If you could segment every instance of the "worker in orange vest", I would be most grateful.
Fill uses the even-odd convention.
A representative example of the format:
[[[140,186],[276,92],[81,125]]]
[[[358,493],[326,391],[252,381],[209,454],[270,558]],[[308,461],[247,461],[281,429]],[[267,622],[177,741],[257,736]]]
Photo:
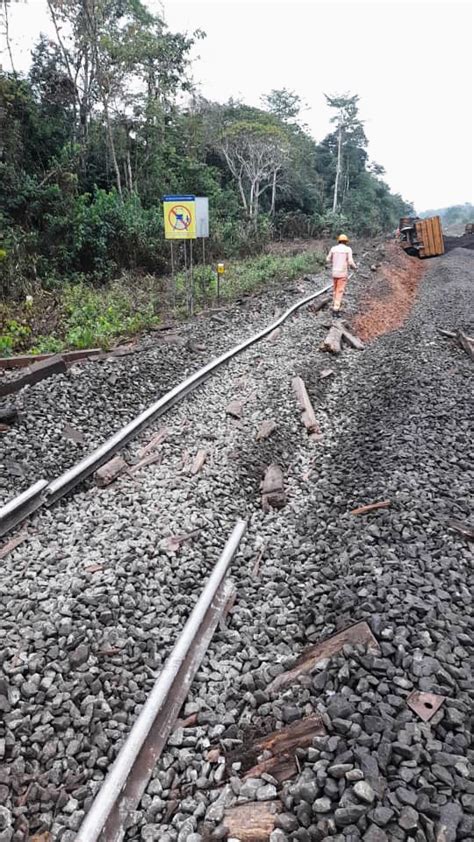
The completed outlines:
[[[340,318],[340,310],[343,296],[348,279],[349,268],[358,269],[353,258],[352,250],[348,245],[348,237],[344,234],[338,235],[338,244],[330,249],[326,259],[327,265],[331,264],[332,268],[333,290],[333,318]]]

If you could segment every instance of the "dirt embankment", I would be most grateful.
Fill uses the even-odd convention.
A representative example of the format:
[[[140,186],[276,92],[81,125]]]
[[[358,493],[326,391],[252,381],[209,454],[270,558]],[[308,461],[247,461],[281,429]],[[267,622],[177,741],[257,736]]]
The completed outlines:
[[[359,311],[352,321],[354,331],[364,342],[401,327],[407,317],[416,296],[419,284],[426,268],[426,263],[418,258],[409,256],[395,243],[388,243],[385,247],[385,259],[369,282],[361,301]]]

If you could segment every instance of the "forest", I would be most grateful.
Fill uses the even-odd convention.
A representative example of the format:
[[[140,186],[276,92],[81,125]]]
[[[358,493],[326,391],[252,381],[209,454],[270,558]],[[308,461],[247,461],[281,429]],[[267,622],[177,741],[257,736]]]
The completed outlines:
[[[334,130],[318,143],[305,127],[301,101],[295,91],[271,90],[257,109],[232,99],[225,103],[209,102],[193,88],[190,59],[193,45],[206,34],[173,32],[139,0],[47,0],[55,39],[40,36],[32,51],[31,66],[26,76],[18,74],[9,40],[8,2],[4,2],[4,29],[11,66],[0,73],[0,280],[3,296],[18,299],[38,284],[48,290],[67,282],[101,286],[126,271],[159,276],[169,271],[169,244],[164,241],[161,197],[169,192],[209,196],[211,220],[208,260],[258,255],[270,241],[331,234],[343,228],[353,235],[372,235],[394,228],[400,215],[411,210],[401,196],[392,194],[383,179],[383,167],[369,160],[364,125],[359,117],[357,94],[326,95]]]

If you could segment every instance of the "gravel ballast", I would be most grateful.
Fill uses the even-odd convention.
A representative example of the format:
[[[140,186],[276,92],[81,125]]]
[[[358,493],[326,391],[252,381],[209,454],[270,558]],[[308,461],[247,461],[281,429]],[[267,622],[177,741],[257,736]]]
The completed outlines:
[[[128,839],[191,840],[226,837],[224,811],[237,802],[281,799],[283,805],[272,840],[434,840],[445,826],[445,839],[474,839],[474,791],[469,724],[473,686],[468,655],[472,637],[472,544],[447,526],[447,518],[468,522],[472,508],[472,363],[459,347],[437,334],[436,327],[472,331],[473,255],[462,249],[430,262],[409,318],[400,329],[380,337],[360,353],[346,350],[336,359],[318,352],[327,316],[303,311],[284,327],[279,338],[253,347],[165,417],[170,436],[161,445],[163,460],[130,477],[124,476],[107,489],[88,488],[31,519],[29,540],[2,561],[2,624],[0,703],[5,726],[0,786],[0,839],[15,841],[48,830],[54,839],[71,842],[109,765],[127,733],[236,519],[247,514],[250,527],[232,571],[238,597],[226,629],[218,631],[193,685],[183,715],[197,714],[196,726],[175,731],[126,834]],[[238,762],[226,772],[222,757],[243,745],[252,729],[264,734],[314,712],[322,714],[327,734],[299,753],[299,774],[281,787],[272,779],[242,779]],[[380,646],[378,655],[350,645],[289,689],[269,694],[267,685],[307,646],[359,620],[367,620]],[[266,515],[260,507],[259,482],[270,461],[283,468],[287,505]],[[320,441],[307,437],[290,384],[296,374],[304,378],[322,431]],[[405,704],[413,688],[441,694],[447,699],[429,723],[423,723]],[[349,515],[354,507],[389,498],[391,507],[360,516]],[[254,439],[260,423],[273,417],[278,427],[266,442]],[[191,477],[190,463],[199,448],[208,451],[201,473]],[[226,416],[225,407],[236,398],[245,404],[240,421]],[[151,435],[152,429],[128,450],[131,457]],[[358,281],[349,290],[351,308],[359,295]],[[210,761],[207,752],[217,746],[221,757]],[[172,536],[190,535],[177,549]],[[334,374],[321,380],[321,371],[330,367]]]

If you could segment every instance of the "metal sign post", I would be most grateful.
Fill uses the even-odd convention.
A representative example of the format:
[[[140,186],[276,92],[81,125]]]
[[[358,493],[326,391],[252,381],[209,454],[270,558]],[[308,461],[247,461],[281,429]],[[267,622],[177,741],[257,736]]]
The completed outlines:
[[[202,258],[203,266],[205,263],[205,239],[209,237],[209,201],[207,197],[196,197],[195,201],[196,219],[196,236],[202,239]]]
[[[189,244],[190,250],[190,283],[189,285],[190,293],[188,310],[190,316],[194,316],[194,288],[193,265],[193,252],[192,241],[191,239]]]
[[[169,195],[163,197],[163,205],[165,238],[171,240],[171,256],[172,276],[174,280],[174,265],[173,240],[184,240],[185,288],[185,295],[189,316],[194,314],[194,295],[193,254],[192,241],[199,237],[203,239],[203,263],[205,258],[205,250],[204,239],[209,236],[209,203],[207,197],[196,197],[192,195]],[[190,243],[189,252],[189,275],[188,272],[188,260],[186,244],[187,239]]]
[[[218,263],[217,266],[217,302],[219,305],[220,301],[220,281],[225,271],[225,267],[224,263]]]

